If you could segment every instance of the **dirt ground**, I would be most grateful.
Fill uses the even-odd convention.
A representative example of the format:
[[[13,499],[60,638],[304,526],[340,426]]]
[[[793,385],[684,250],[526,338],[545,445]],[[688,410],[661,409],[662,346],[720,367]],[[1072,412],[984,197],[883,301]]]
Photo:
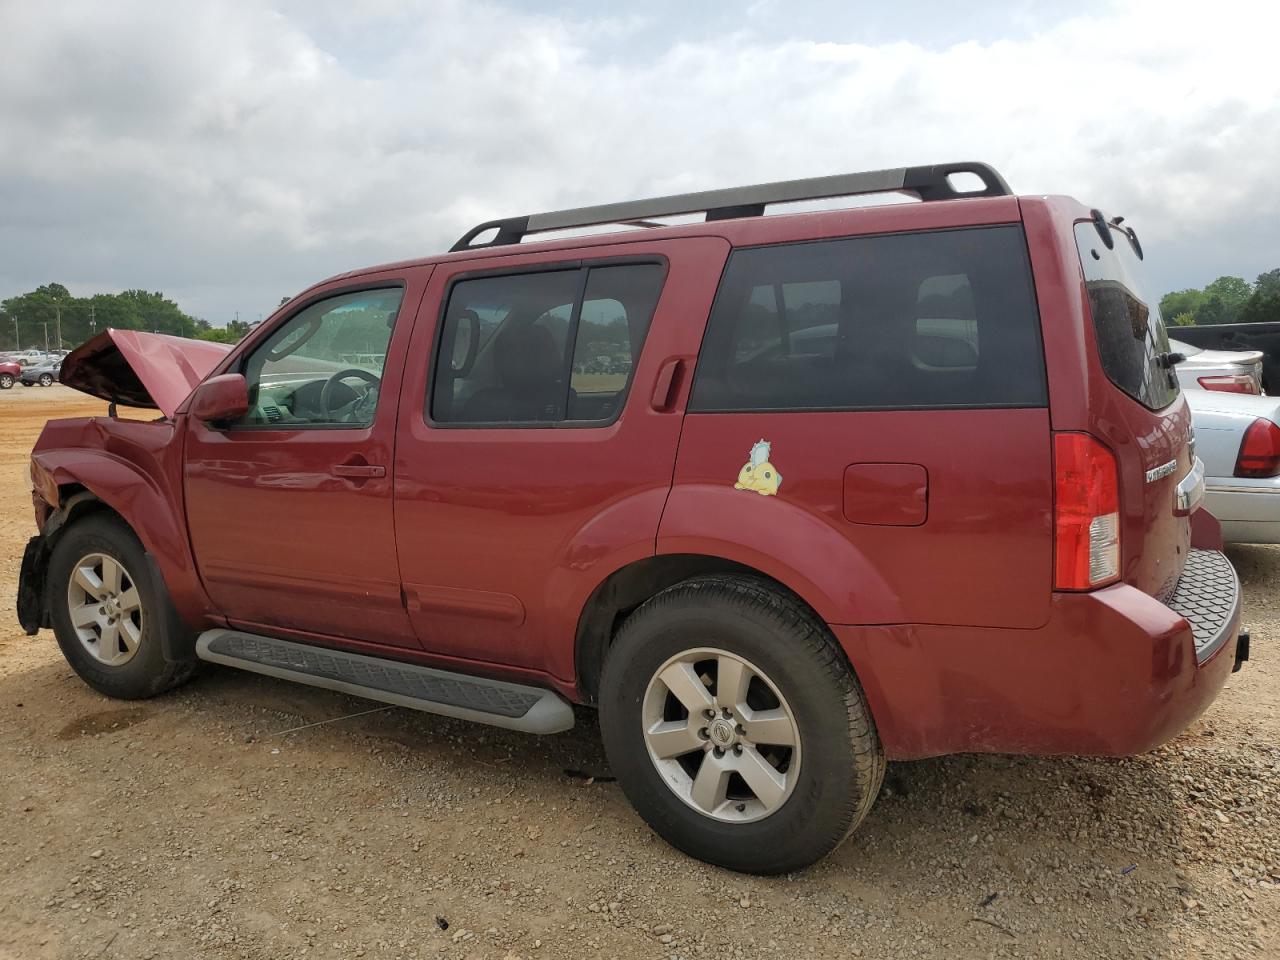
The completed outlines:
[[[891,765],[885,790],[862,829],[830,859],[800,874],[772,879],[743,877],[693,862],[654,838],[609,780],[593,715],[584,711],[573,732],[542,739],[455,722],[225,669],[209,669],[173,695],[142,703],[112,702],[94,693],[71,674],[49,632],[26,638],[11,614],[22,545],[34,529],[24,477],[28,452],[45,418],[102,412],[103,406],[58,386],[0,392],[0,752],[1,957],[7,958],[822,957],[1280,957],[1280,720],[1277,716],[1280,548],[1248,547],[1230,551],[1245,584],[1254,657],[1199,723],[1150,756],[1121,760],[963,756]]]

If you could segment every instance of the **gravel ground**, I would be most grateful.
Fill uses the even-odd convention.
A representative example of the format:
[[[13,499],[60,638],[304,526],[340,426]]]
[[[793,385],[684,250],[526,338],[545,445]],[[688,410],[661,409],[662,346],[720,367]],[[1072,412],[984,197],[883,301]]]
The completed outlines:
[[[851,957],[1280,957],[1280,745],[1276,695],[1280,548],[1245,547],[1230,552],[1244,580],[1254,657],[1202,719],[1178,739],[1149,755],[1123,760],[962,756],[891,765],[884,793],[859,832],[826,862],[799,874],[773,879],[742,877],[689,860],[652,836],[610,781],[591,712],[570,733],[541,739],[450,721],[229,670],[210,669],[176,694],[134,705],[102,699],[73,677],[48,633],[25,638],[7,613],[0,637],[0,869],[7,882],[0,918],[0,958],[224,958]],[[103,406],[58,387],[0,394],[0,602],[11,611],[22,542],[34,531],[23,476],[27,454],[44,418],[99,412]]]

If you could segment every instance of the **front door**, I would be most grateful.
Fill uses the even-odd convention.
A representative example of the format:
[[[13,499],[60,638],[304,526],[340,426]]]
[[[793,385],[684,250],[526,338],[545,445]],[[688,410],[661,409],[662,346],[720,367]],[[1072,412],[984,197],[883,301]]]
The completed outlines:
[[[729,245],[719,238],[624,243],[574,251],[568,263],[564,251],[441,264],[434,275],[415,331],[402,399],[396,462],[396,532],[408,612],[425,649],[441,656],[542,670],[565,679],[573,677],[573,642],[578,616],[591,592],[618,567],[653,554],[657,528],[670,486],[683,412],[683,394]]]
[[[254,345],[235,368],[247,377],[251,410],[235,424],[207,424],[188,419],[184,470],[189,530],[200,573],[212,601],[234,626],[275,635],[346,639],[417,648],[417,643],[402,604],[393,529],[392,466],[397,400],[413,312],[427,278],[410,273],[363,278],[360,289],[340,288],[309,299]]]

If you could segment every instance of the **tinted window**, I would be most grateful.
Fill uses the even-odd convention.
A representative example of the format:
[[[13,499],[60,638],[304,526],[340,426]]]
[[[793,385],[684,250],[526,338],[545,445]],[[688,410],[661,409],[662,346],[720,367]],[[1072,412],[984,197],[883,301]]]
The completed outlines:
[[[388,344],[403,292],[400,288],[364,291],[336,296],[311,304],[285,322],[248,356],[243,370],[249,389],[251,405],[241,425],[322,426],[367,426],[373,423]]]
[[[1158,306],[1158,300],[1147,287],[1141,263],[1126,234],[1117,229],[1112,231],[1113,247],[1108,249],[1092,221],[1076,224],[1075,235],[1085,278],[1100,360],[1109,379],[1127,394],[1152,409],[1162,409],[1178,396],[1178,382],[1172,368],[1161,367],[1160,356],[1170,351],[1168,336]]]
[[[627,264],[463,280],[453,285],[445,314],[431,397],[431,416],[438,422],[482,424],[513,423],[550,424],[566,421],[610,422],[620,410],[660,292],[665,269],[659,264]]]
[[[1003,406],[1040,406],[1046,402],[1043,355],[1025,240],[1020,226],[999,227],[854,238],[742,250],[733,253],[714,305],[695,378],[691,409],[705,411]]]

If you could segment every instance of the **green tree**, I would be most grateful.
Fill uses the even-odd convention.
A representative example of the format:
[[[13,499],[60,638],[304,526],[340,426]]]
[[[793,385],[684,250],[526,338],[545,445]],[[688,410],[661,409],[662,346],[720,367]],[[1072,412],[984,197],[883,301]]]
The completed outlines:
[[[1255,291],[1240,312],[1238,322],[1280,322],[1280,288],[1275,292],[1263,295],[1261,289]]]
[[[119,294],[98,294],[88,297],[72,297],[64,285],[52,283],[0,302],[0,347],[12,348],[19,343],[24,347],[44,347],[47,328],[49,347],[56,347],[59,326],[64,347],[72,347],[109,328],[144,330],[191,336],[203,329],[195,318],[188,315],[161,293],[131,289]]]
[[[1197,312],[1197,322],[1232,323],[1236,321],[1241,310],[1252,294],[1252,287],[1240,277],[1224,276],[1218,278],[1204,288],[1206,308],[1215,299],[1220,302],[1221,318],[1210,321],[1202,320]]]
[[[1174,315],[1171,322],[1175,326],[1194,326],[1196,322],[1194,314],[1190,312],[1185,312]]]
[[[1268,297],[1274,294],[1280,294],[1280,267],[1261,274],[1257,277],[1254,287],[1254,296]]]
[[[1175,317],[1181,314],[1190,314],[1194,315],[1205,299],[1204,291],[1197,289],[1186,289],[1179,291],[1171,292],[1162,297],[1159,304],[1161,315],[1165,317]]]

